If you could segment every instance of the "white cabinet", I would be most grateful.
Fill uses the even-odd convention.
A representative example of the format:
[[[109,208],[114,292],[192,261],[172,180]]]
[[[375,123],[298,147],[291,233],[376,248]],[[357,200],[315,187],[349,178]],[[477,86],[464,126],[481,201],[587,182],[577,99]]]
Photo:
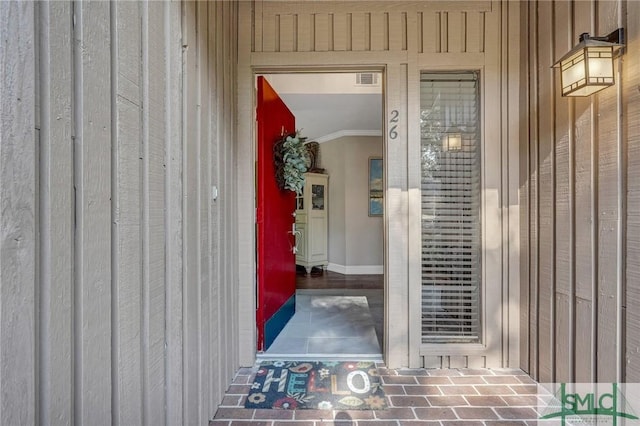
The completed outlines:
[[[297,236],[296,241],[297,250],[296,257],[296,264],[306,268],[307,273],[310,273],[312,267],[326,267],[328,263],[328,174],[306,173],[303,194],[297,198],[296,223]]]

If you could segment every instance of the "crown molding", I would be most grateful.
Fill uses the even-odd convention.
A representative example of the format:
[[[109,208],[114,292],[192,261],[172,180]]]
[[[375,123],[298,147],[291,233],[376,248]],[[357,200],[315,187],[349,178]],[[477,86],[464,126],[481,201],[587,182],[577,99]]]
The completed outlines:
[[[344,137],[353,136],[382,136],[382,130],[341,130],[336,132],[328,134],[318,138],[313,139],[315,142],[322,143]]]

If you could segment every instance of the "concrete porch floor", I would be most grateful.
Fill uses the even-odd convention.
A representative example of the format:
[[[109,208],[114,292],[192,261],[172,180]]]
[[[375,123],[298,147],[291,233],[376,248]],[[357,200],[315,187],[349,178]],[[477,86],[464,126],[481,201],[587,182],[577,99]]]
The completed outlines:
[[[434,425],[451,426],[461,424],[466,426],[481,425],[533,425],[539,423],[536,409],[538,402],[537,385],[527,374],[517,369],[388,369],[382,364],[378,364],[389,407],[387,410],[373,411],[345,410],[257,410],[244,408],[245,397],[253,380],[255,369],[245,368],[239,370],[210,426],[237,426],[248,425],[271,426],[316,426],[337,423],[342,426],[371,426]]]

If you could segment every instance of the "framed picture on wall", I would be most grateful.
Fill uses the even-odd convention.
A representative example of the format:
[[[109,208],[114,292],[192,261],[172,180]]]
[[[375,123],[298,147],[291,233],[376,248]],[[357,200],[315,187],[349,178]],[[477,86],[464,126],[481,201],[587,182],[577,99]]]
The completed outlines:
[[[368,204],[369,206],[369,216],[383,216],[383,158],[369,158],[368,178],[369,200]]]

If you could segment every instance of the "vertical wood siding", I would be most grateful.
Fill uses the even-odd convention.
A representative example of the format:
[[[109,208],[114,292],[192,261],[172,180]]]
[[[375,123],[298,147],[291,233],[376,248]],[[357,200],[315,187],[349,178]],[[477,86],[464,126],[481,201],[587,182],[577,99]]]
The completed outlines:
[[[556,241],[555,252],[556,262],[555,269],[556,293],[553,301],[555,317],[554,332],[556,336],[567,335],[574,327],[573,318],[573,291],[574,233],[572,217],[574,206],[574,179],[575,173],[573,169],[573,134],[569,117],[572,112],[567,103],[563,101],[558,87],[560,79],[556,72],[553,82],[554,86],[553,97],[556,126],[554,139],[555,143],[554,151],[555,165],[555,197],[556,215],[554,231]],[[573,342],[559,343],[552,346],[552,355],[555,359],[555,381],[570,382],[573,369]],[[569,21],[571,2],[559,2],[554,11],[554,34],[560,33],[572,23]],[[570,32],[565,32],[565,37],[555,37],[552,51],[556,54],[568,51],[573,47]]]
[[[38,182],[34,167],[37,162],[39,137],[36,127],[35,106],[35,34],[34,3],[22,2],[3,2],[0,6],[0,181],[0,337],[2,341],[0,348],[0,424],[34,424],[36,420],[35,406],[38,392],[35,386],[36,382],[38,350],[35,345],[35,335],[39,292],[36,287],[38,253],[36,239],[38,224],[37,209],[38,199],[37,194]]]
[[[624,0],[531,2],[524,15],[531,32],[526,48],[529,52],[529,144],[528,155],[529,173],[523,176],[521,186],[527,196],[523,198],[522,221],[527,222],[522,261],[530,266],[523,275],[523,289],[529,288],[528,312],[521,326],[529,332],[529,345],[521,363],[540,381],[637,381],[640,362],[638,358],[640,319],[635,312],[640,290],[638,244],[638,187],[640,179],[635,179],[640,131],[637,124],[640,101],[637,88],[640,63],[638,6],[636,2]],[[616,85],[588,98],[561,98],[559,72],[548,67],[576,44],[578,35],[583,32],[599,35],[606,34],[619,27],[625,27],[628,35],[624,56],[615,62],[618,70]]]
[[[520,61],[520,3],[496,1],[323,1],[255,1],[240,3],[239,23],[242,29],[239,34],[238,104],[238,223],[242,257],[238,268],[241,298],[252,302],[240,307],[241,362],[249,366],[255,358],[255,331],[254,190],[254,72],[287,70],[358,69],[384,71],[385,116],[395,110],[399,113],[398,138],[385,142],[386,210],[385,225],[386,325],[385,360],[389,366],[462,366],[477,367],[519,366],[519,335],[520,267],[519,244],[520,220],[518,187],[519,173],[519,131]],[[419,93],[420,71],[481,70],[483,113],[492,118],[483,122],[484,163],[488,171],[484,177],[483,231],[493,238],[485,245],[487,290],[484,315],[491,316],[482,345],[423,345],[421,339],[421,203]],[[547,148],[554,146],[548,139]]]
[[[626,141],[627,201],[626,266],[626,291],[624,295],[627,301],[624,305],[625,337],[624,369],[625,377],[628,382],[640,382],[640,323],[640,267],[640,211],[640,146],[640,83],[640,59],[637,55],[633,61],[625,61],[623,69],[624,81],[623,90],[627,115],[623,125],[623,137]],[[640,25],[627,26],[628,41],[627,52],[640,52]],[[626,23],[640,22],[640,4],[636,2],[628,2]]]
[[[328,2],[304,4],[293,8],[285,2],[256,2],[253,18],[261,23],[254,28],[252,44],[254,52],[365,51],[379,52],[384,51],[407,51],[408,37],[416,37],[420,53],[475,53],[484,52],[485,26],[485,13],[491,9],[491,2],[483,1],[458,5],[442,2],[434,2],[426,9],[417,3],[407,2],[341,2],[340,7]],[[417,32],[407,33],[407,21],[417,17],[419,27]]]
[[[0,361],[0,424],[205,424],[211,419],[238,365],[236,260],[234,164],[237,2],[0,2],[1,75],[0,180]],[[212,201],[211,186],[218,186],[219,199]]]
[[[519,355],[519,366],[526,371],[530,371],[529,351],[531,331],[529,327],[531,313],[529,309],[531,296],[529,275],[532,257],[531,244],[532,215],[531,209],[524,209],[519,212],[521,216],[519,233],[520,237],[520,267],[518,272],[521,287],[518,304],[520,308],[520,319],[519,336],[520,340]],[[527,46],[523,46],[520,50],[519,60],[520,66],[520,90],[518,94],[519,101],[524,107],[520,109],[518,122],[519,138],[519,191],[518,206],[528,206],[533,190],[533,176],[530,172],[530,164],[529,121],[528,107],[530,102],[529,64],[530,53]],[[521,8],[519,23],[521,28],[527,28],[528,6]],[[528,32],[526,36],[520,38],[524,42],[530,41],[531,34]]]
[[[592,118],[596,110],[592,106],[590,98],[577,98],[566,103],[573,104],[575,136],[573,142],[575,153],[575,230],[583,230],[575,233],[575,298],[575,353],[583,355],[575,358],[575,380],[582,382],[591,382],[595,380],[595,355],[593,350],[595,331],[594,323],[595,312],[593,300],[596,289],[596,271],[595,252],[597,237],[596,229],[593,223],[597,203],[596,188],[597,170],[594,166],[597,158],[597,142],[592,135]],[[574,2],[573,15],[568,18],[573,22],[573,31],[570,35],[570,45],[574,45],[581,31],[593,32],[592,16],[595,5],[591,2]]]

